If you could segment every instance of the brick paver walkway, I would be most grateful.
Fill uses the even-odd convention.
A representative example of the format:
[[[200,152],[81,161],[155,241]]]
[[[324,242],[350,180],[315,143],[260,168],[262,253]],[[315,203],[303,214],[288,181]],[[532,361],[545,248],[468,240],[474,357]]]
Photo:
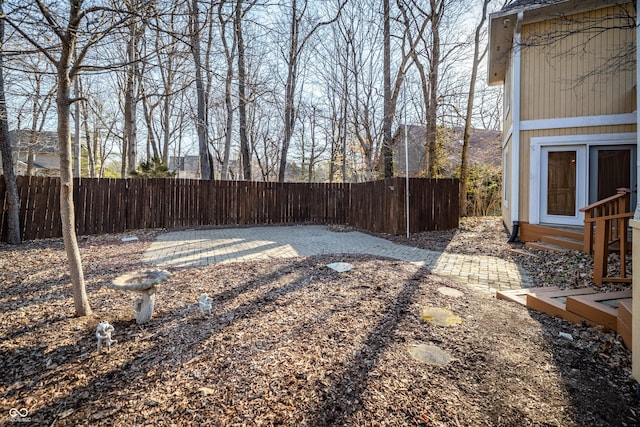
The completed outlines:
[[[500,258],[485,256],[462,255],[426,250],[398,244],[360,232],[333,232],[322,226],[297,226],[283,227],[267,227],[204,229],[178,231],[161,234],[145,253],[145,261],[163,267],[181,267],[200,266],[214,263],[235,262],[327,254],[367,254],[401,260],[432,269],[432,273],[458,280],[484,293],[492,294],[499,290],[512,289],[532,286],[529,277],[515,264]]]

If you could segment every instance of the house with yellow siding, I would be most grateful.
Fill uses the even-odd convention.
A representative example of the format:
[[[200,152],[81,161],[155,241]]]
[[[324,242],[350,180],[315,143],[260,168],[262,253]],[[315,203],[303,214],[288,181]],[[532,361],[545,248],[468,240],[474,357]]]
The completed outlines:
[[[637,194],[637,136],[635,48],[635,9],[634,2],[607,0],[516,0],[490,16],[489,33],[488,80],[491,85],[502,85],[504,89],[503,134],[502,146],[504,182],[502,212],[505,224],[513,234],[533,223],[564,226],[582,225],[584,218],[581,208],[615,194],[618,187],[631,189],[631,206],[635,206]]]

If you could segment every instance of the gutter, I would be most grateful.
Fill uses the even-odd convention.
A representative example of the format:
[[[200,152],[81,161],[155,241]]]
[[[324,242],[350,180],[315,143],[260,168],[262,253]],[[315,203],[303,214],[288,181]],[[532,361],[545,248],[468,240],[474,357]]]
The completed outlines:
[[[512,134],[511,185],[511,218],[513,226],[512,233],[509,242],[515,241],[519,230],[520,178],[520,133],[521,87],[521,31],[524,12],[518,12],[514,35],[513,44],[512,97]]]

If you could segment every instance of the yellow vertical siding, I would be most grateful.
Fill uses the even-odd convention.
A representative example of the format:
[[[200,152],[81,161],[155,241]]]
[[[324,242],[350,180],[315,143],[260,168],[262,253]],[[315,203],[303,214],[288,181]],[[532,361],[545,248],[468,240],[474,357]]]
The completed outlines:
[[[538,34],[551,34],[560,27],[574,29],[576,25],[609,26],[614,28],[605,31],[593,30],[580,32],[561,38],[556,42],[534,47],[522,47],[521,94],[521,120],[527,120],[628,113],[635,110],[635,69],[613,72],[595,73],[591,72],[605,66],[608,61],[635,40],[635,30],[623,27],[628,23],[620,17],[610,18],[621,14],[621,9],[617,6],[582,14],[570,16],[568,20],[557,19],[523,26],[523,44]]]

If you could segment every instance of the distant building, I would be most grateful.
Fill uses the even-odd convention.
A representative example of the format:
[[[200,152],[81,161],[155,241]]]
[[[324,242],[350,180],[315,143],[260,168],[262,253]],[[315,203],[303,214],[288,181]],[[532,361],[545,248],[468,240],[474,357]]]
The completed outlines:
[[[169,171],[176,171],[176,178],[189,179],[201,179],[200,170],[200,157],[195,155],[188,155],[186,156],[170,156],[169,161]]]
[[[26,175],[30,157],[32,161],[32,166],[31,175],[36,176],[59,176],[60,172],[60,160],[57,136],[55,132],[37,132],[33,134],[31,130],[23,129],[9,131],[9,136],[11,144],[14,168],[16,175]],[[2,165],[0,162],[0,174],[2,171]]]
[[[405,125],[400,125],[393,137],[393,146],[394,176],[405,176],[406,167],[405,157],[409,159],[409,177],[417,177],[425,170],[426,152],[426,127],[419,125],[406,125],[406,133],[408,142],[407,151],[408,157],[405,153]],[[469,147],[469,164],[480,163],[500,168],[502,159],[501,152],[502,131],[479,129],[472,129]],[[463,128],[447,130],[447,136],[440,136],[443,145],[441,149],[444,153],[443,176],[453,176],[460,163],[463,143]]]

